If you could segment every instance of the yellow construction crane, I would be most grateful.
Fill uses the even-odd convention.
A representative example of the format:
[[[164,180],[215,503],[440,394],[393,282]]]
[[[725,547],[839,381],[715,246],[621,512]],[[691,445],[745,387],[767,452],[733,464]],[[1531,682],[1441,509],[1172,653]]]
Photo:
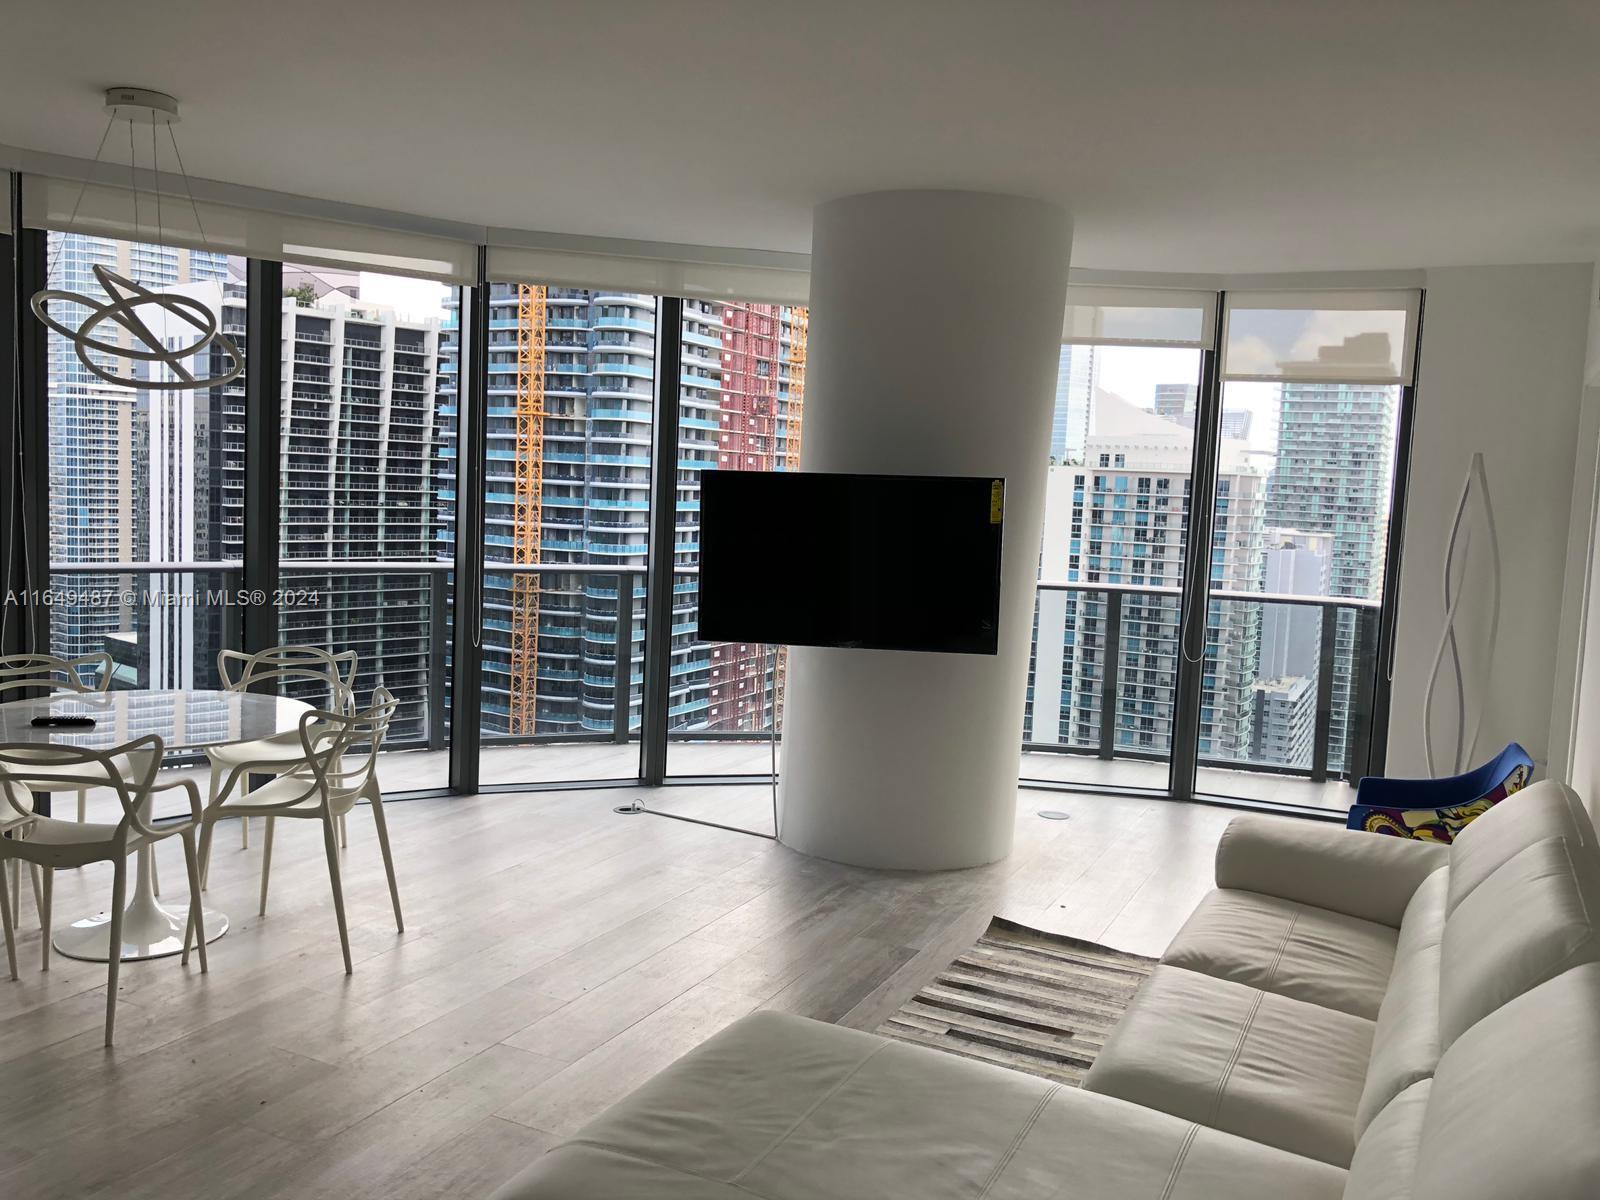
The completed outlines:
[[[545,403],[545,363],[547,316],[547,290],[544,286],[518,285],[518,378],[516,408],[516,440],[513,563],[524,565],[539,564],[542,550],[542,497]],[[510,731],[514,736],[537,733],[538,640],[541,579],[536,573],[518,572],[513,577],[510,706]]]

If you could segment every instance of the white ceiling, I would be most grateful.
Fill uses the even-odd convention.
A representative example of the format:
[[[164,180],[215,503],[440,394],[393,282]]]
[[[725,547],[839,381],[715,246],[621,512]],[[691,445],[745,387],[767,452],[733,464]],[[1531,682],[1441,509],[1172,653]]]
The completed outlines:
[[[927,0],[316,0],[12,0],[0,15],[0,144],[89,158],[104,127],[100,90],[123,83],[173,92],[185,106],[180,138],[190,172],[213,179],[482,225],[779,250],[808,250],[812,205],[840,194],[894,187],[959,187],[1033,194],[1066,202],[1077,218],[1074,266],[1139,270],[1244,272],[1593,259],[1600,250],[1600,4],[1559,0],[1060,0],[1054,3]]]

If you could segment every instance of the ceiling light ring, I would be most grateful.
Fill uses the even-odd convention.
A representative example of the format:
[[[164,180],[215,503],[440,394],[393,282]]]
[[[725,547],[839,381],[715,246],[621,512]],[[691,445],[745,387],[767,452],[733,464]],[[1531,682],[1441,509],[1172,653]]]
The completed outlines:
[[[100,304],[94,297],[58,289],[43,289],[32,297],[29,304],[42,323],[72,343],[76,355],[87,370],[106,382],[148,390],[186,390],[222,386],[244,373],[243,355],[229,336],[219,330],[215,315],[196,299],[178,294],[153,292],[97,263],[92,270],[110,301]],[[154,305],[192,325],[199,336],[185,347],[171,349],[159,346],[149,328],[133,314],[144,305]],[[91,351],[126,361],[164,362],[181,377],[175,380],[131,379],[108,372],[90,358]],[[195,379],[180,363],[215,344],[229,357],[231,367],[215,377]],[[74,330],[54,318],[47,310],[52,299],[87,307],[89,316]],[[143,341],[148,350],[119,345],[94,338],[93,332],[109,320]]]
[[[94,297],[49,287],[49,283],[30,298],[30,308],[47,328],[70,341],[81,364],[94,376],[116,386],[147,390],[194,390],[220,386],[239,378],[245,371],[243,356],[235,342],[219,329],[218,317],[195,298],[151,290],[96,263],[92,271],[109,301],[102,304]],[[134,124],[150,124],[158,244],[164,242],[157,129],[165,125],[202,244],[205,240],[204,228],[173,128],[180,119],[177,100],[166,93],[124,85],[106,89],[104,106],[110,116],[88,176],[84,179],[67,225],[72,225],[115,122],[126,119],[129,127],[129,168],[134,207],[134,240],[140,237],[137,155],[133,133]],[[191,344],[175,350],[163,347],[135,311],[152,304],[190,324],[199,334]],[[177,379],[137,379],[111,373],[92,360],[92,352],[127,362],[165,362]],[[214,345],[229,358],[229,368],[215,377],[196,380],[182,361]],[[49,314],[48,305],[57,300],[84,306],[89,314],[74,330]],[[142,342],[144,349],[104,341],[92,336],[108,320]]]

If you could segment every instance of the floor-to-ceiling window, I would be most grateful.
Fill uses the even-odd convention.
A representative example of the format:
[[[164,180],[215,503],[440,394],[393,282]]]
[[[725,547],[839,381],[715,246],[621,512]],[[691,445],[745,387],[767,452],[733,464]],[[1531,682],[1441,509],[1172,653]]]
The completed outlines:
[[[642,293],[496,281],[489,285],[482,650],[480,782],[488,786],[638,777],[645,628],[645,586],[655,379],[656,297]]]
[[[1154,297],[1136,305],[1119,297],[1089,297],[1069,311],[1068,340],[1061,346],[1054,406],[1021,776],[1028,779],[1167,790],[1176,724],[1181,591],[1188,534],[1196,414],[1207,328],[1209,296]]]
[[[700,506],[700,480],[705,471],[798,471],[802,439],[804,370],[809,314],[803,307],[731,300],[685,300],[683,310],[673,557],[673,581],[667,769],[672,776],[765,775],[771,770],[773,733],[780,727],[787,658],[787,648],[747,643],[703,642],[697,637]],[[751,556],[784,554],[783,540],[779,536],[747,549]]]
[[[216,652],[239,642],[236,612],[227,595],[237,584],[242,548],[244,381],[241,376],[213,386],[186,386],[227,375],[233,363],[215,340],[193,354],[182,350],[196,343],[196,327],[180,308],[145,305],[136,310],[137,328],[106,318],[87,331],[104,347],[83,349],[54,329],[47,334],[46,391],[49,454],[50,651],[63,657],[108,656],[113,687],[180,688],[217,686]],[[49,286],[107,306],[137,285],[175,295],[205,314],[246,354],[243,261],[213,252],[76,232],[49,231],[45,237]],[[57,298],[50,303],[51,317],[68,329],[79,329],[95,310],[83,303]],[[171,355],[160,359],[131,357],[162,349]]]
[[[1351,800],[1348,786],[1381,755],[1381,637],[1393,557],[1389,527],[1403,470],[1402,435],[1420,299],[1414,292],[1225,293],[1223,341],[1213,348],[1214,307],[1141,304],[1139,290],[1102,289],[1075,295],[1061,352],[1026,715],[1023,779],[1055,784],[1145,789],[1182,795],[1341,811]]]
[[[1220,700],[1202,710],[1195,792],[1344,810],[1350,802],[1349,780],[1368,768],[1376,694],[1380,616],[1387,597],[1391,515],[1400,456],[1400,419],[1409,380],[1416,298],[1413,293],[1230,294],[1221,367],[1221,438],[1213,516],[1211,594],[1206,606],[1206,675]]]
[[[388,274],[286,262],[281,277],[281,307],[281,372],[278,629],[280,641],[357,653],[357,702],[381,684],[400,702],[387,745],[429,751],[394,760],[389,770],[395,788],[441,787],[446,780],[445,745],[451,478],[455,450],[454,391],[459,351],[457,289],[441,282]]]
[[[397,792],[447,783],[452,664],[473,661],[480,732],[469,748],[485,787],[765,775],[783,714],[784,648],[698,640],[699,484],[706,470],[794,471],[800,464],[807,312],[791,304],[698,298],[664,301],[653,292],[501,280],[486,288],[482,461],[460,458],[468,318],[458,265],[428,278],[288,259],[261,296],[261,265],[222,253],[77,232],[46,236],[51,285],[102,298],[94,267],[185,297],[250,355],[276,352],[273,461],[250,482],[250,375],[207,384],[228,366],[220,344],[184,355],[195,335],[170,308],[151,312],[155,359],[85,352],[128,385],[96,377],[62,335],[46,340],[52,648],[61,654],[106,653],[116,686],[214,686],[216,651],[246,642],[231,592],[243,578],[250,498],[275,485],[280,586],[270,599],[275,637],[358,652],[358,696],[382,683],[402,699],[388,784]],[[1021,769],[1023,781],[1340,807],[1349,799],[1339,784],[1381,755],[1381,653],[1417,300],[1348,293],[1230,297],[1221,322],[1214,293],[1075,293],[1061,351]],[[456,646],[455,569],[462,538],[484,550],[482,608],[463,624],[479,644]],[[483,486],[482,522],[459,526],[464,473]],[[274,348],[248,345],[251,312],[275,305]],[[131,347],[138,331],[110,322],[100,335]],[[76,326],[91,310],[62,300],[60,318]],[[657,378],[658,342],[666,341],[674,378]],[[750,554],[783,553],[779,533]],[[664,430],[656,396],[673,398]],[[663,691],[647,700],[653,662]],[[200,387],[160,388],[189,374]]]

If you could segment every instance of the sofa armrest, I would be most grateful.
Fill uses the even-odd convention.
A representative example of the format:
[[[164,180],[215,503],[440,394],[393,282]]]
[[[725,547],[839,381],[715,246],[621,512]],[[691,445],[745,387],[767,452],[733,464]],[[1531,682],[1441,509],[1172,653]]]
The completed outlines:
[[[1398,927],[1414,891],[1428,875],[1448,863],[1449,851],[1445,845],[1363,832],[1311,821],[1249,816],[1234,819],[1223,833],[1217,852],[1215,874],[1217,887],[1256,892],[1335,911],[1352,917]]]

